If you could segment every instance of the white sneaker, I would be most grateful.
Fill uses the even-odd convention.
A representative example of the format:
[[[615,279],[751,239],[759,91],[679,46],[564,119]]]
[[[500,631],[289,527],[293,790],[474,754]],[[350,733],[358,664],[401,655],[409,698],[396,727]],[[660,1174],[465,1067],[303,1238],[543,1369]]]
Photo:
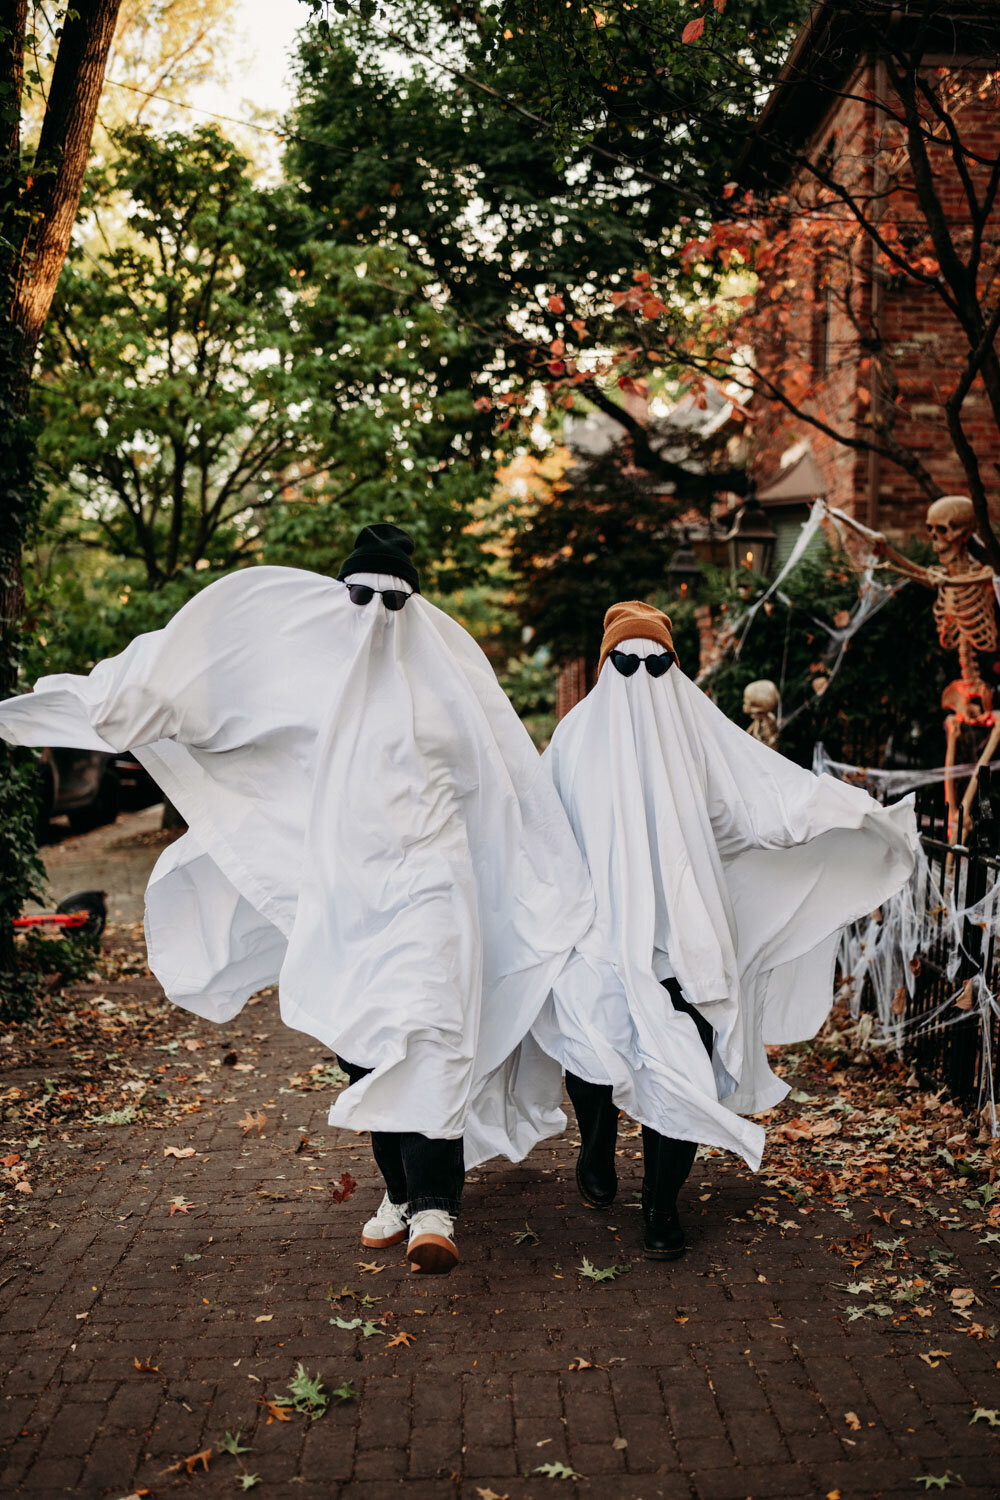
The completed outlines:
[[[386,1192],[376,1214],[365,1223],[362,1233],[362,1245],[368,1248],[383,1249],[396,1245],[406,1237],[409,1218],[406,1203],[399,1205],[392,1203]]]
[[[411,1218],[407,1256],[413,1270],[423,1274],[448,1274],[460,1260],[454,1240],[454,1218],[443,1210],[430,1209],[415,1213]]]

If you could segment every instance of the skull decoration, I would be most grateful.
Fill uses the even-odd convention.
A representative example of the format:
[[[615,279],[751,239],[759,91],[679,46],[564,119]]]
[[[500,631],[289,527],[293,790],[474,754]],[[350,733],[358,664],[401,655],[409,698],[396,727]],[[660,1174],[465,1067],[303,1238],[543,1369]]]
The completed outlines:
[[[933,547],[942,566],[954,565],[963,558],[975,524],[974,508],[970,499],[955,495],[943,497],[932,503],[927,512],[926,520]]]
[[[777,715],[780,699],[779,689],[772,681],[764,679],[751,682],[745,688],[743,703],[743,712],[750,716],[751,722],[747,731],[751,736],[772,747],[777,745],[779,729]]]

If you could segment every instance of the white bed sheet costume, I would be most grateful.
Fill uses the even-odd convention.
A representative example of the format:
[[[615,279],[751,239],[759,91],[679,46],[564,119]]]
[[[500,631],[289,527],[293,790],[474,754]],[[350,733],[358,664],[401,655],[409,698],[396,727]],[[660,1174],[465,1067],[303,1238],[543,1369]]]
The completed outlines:
[[[912,798],[885,809],[859,789],[803,769],[754,739],[728,719],[676,664],[658,679],[642,668],[626,678],[607,659],[591,692],[559,724],[544,757],[589,867],[597,901],[596,920],[560,973],[532,1031],[543,1048],[569,1072],[593,1084],[610,1084],[616,1106],[664,1136],[731,1149],[757,1169],[765,1131],[740,1115],[766,1110],[789,1092],[767,1063],[766,1044],[798,1042],[814,1035],[831,1009],[835,955],[842,927],[878,906],[906,882],[914,862],[917,838]],[[691,1018],[673,1009],[660,982],[676,976],[685,997],[714,1028],[714,1053],[710,1061]],[[663,652],[663,644],[638,633],[620,642],[621,650],[642,657]]]
[[[356,608],[343,582],[296,569],[262,565],[220,579],[184,606],[164,629],[142,636],[85,675],[44,676],[31,694],[0,703],[0,735],[12,743],[133,752],[186,819],[190,831],[162,854],[148,882],[145,923],[150,964],[171,1000],[215,1022],[227,1021],[258,990],[277,981],[283,1020],[372,1073],[338,1095],[329,1114],[333,1126],[464,1138],[467,1167],[500,1153],[518,1161],[540,1140],[563,1130],[560,1071],[529,1033],[556,974],[592,918],[593,898],[583,862],[548,774],[480,649],[459,625],[417,593],[394,614],[378,599]],[[411,591],[400,579],[356,576],[350,582]]]

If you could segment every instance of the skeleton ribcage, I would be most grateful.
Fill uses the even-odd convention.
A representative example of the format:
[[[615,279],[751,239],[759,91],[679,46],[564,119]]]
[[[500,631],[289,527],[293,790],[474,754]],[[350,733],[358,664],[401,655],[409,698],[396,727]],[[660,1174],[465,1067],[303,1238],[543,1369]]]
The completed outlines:
[[[995,611],[995,596],[991,580],[980,583],[941,586],[937,591],[933,611],[941,647],[952,649],[964,642],[977,651],[995,651],[997,647],[997,631]]]

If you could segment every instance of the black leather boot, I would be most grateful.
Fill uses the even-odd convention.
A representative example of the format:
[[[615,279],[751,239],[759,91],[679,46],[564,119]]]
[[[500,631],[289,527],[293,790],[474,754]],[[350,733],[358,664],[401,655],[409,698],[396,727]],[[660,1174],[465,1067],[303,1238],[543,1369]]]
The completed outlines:
[[[698,1149],[695,1143],[664,1137],[644,1125],[643,1130],[644,1174],[642,1201],[644,1228],[644,1253],[647,1258],[662,1260],[678,1260],[687,1250],[686,1238],[677,1207],[678,1194],[690,1171]]]
[[[615,1199],[618,1183],[615,1167],[615,1154],[619,1111],[613,1102],[611,1085],[591,1084],[567,1072],[566,1087],[576,1115],[581,1137],[581,1145],[576,1167],[576,1180],[581,1197],[588,1206],[599,1209],[608,1208]]]

